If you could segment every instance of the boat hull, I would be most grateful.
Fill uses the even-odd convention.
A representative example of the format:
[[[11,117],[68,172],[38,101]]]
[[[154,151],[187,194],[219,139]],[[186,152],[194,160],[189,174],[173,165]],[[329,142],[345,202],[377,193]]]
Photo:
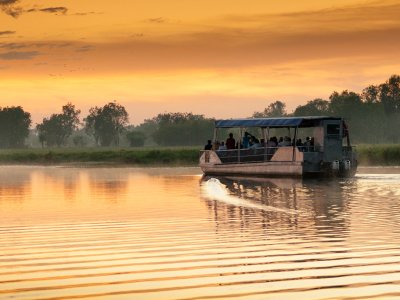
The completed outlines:
[[[269,161],[251,162],[239,162],[223,163],[218,155],[215,151],[204,151],[200,157],[200,162],[199,166],[205,175],[231,176],[230,175],[238,176],[273,177],[351,177],[355,175],[357,167],[356,160],[351,160],[350,164],[344,162],[346,160],[338,161],[337,168],[332,168],[332,163],[325,163],[321,160],[308,161],[304,161],[304,157],[301,153],[297,153],[296,160],[277,160],[276,158],[285,159],[284,155],[277,155],[275,159]],[[283,154],[286,152],[282,151]]]
[[[269,177],[278,176],[286,176],[301,177],[303,174],[303,168],[301,162],[264,162],[262,163],[252,163],[230,164],[222,164],[204,165],[200,166],[202,170],[205,175],[235,175],[256,176],[260,177],[265,176]]]

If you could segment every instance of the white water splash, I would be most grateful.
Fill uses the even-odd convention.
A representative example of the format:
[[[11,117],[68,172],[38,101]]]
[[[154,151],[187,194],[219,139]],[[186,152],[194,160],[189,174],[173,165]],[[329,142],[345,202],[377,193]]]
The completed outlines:
[[[211,178],[205,182],[202,186],[203,195],[205,195],[208,199],[223,202],[227,204],[259,210],[268,211],[280,212],[294,215],[299,213],[298,211],[291,209],[278,208],[271,206],[257,203],[231,195],[229,193],[225,186],[216,178]]]

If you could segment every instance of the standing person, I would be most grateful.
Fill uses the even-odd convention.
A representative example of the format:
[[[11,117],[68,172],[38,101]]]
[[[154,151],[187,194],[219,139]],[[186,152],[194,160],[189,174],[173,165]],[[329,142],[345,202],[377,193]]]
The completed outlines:
[[[208,140],[206,146],[205,144],[204,150],[212,150],[212,141],[210,140]]]
[[[236,142],[234,138],[233,137],[233,133],[229,133],[229,138],[227,139],[225,144],[227,149],[229,150],[231,149],[235,149],[235,146]]]

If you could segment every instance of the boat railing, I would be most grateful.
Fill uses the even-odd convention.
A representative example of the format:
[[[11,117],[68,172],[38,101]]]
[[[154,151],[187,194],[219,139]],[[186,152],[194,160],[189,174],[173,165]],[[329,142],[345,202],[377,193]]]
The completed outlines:
[[[215,150],[215,152],[223,164],[224,163],[240,163],[259,162],[263,162],[270,161],[275,153],[280,147],[258,147],[256,148],[235,149],[225,150]],[[314,152],[317,150],[312,146],[296,146],[300,152]],[[294,157],[291,157],[286,160],[288,161],[292,161]],[[201,154],[208,151],[201,151],[200,155]],[[294,146],[286,146],[292,148]]]

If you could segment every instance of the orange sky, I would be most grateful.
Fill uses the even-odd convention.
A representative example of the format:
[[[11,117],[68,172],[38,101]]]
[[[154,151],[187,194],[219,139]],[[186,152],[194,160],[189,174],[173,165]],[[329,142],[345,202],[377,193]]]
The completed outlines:
[[[315,98],[327,99],[332,92],[347,89],[359,92],[368,85],[383,83],[391,74],[400,74],[400,1],[331,0],[293,0],[283,1],[261,0],[113,0],[52,1],[48,0],[0,0],[0,106],[21,105],[32,114],[34,122],[40,122],[43,117],[59,110],[68,100],[81,109],[84,117],[90,107],[116,100],[127,108],[132,123],[137,124],[162,112],[191,112],[219,118],[246,117],[257,111],[261,111],[273,101],[280,100],[286,103],[289,111]]]

